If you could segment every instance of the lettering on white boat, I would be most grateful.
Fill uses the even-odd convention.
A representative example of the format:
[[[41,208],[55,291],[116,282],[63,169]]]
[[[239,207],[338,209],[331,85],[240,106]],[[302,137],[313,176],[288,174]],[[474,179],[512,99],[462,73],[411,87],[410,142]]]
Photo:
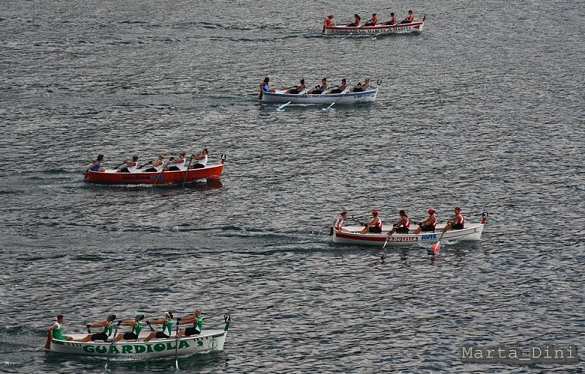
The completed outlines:
[[[391,241],[396,242],[408,242],[417,241],[417,238],[413,236],[407,237],[398,237],[394,236],[396,237],[391,237]]]
[[[437,235],[435,234],[425,234],[421,236],[421,240],[435,240],[437,237]]]
[[[176,348],[176,342],[161,342],[153,344],[135,344],[111,345],[83,345],[83,351],[87,353],[114,354],[139,354],[147,352],[153,352],[174,351]],[[183,340],[179,342],[179,350],[191,347],[188,341]],[[198,345],[202,345],[202,343]]]

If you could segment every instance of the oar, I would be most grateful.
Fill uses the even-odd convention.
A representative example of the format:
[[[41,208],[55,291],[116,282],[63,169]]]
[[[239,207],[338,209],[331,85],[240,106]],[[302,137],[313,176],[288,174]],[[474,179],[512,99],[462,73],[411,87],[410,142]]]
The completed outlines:
[[[332,109],[332,108],[335,104],[335,102],[331,103],[328,107],[322,109],[323,111],[327,111]]]
[[[175,359],[176,369],[179,370],[178,357],[178,346],[179,334],[179,330],[181,318],[179,317],[177,317],[176,336],[176,342]]]
[[[385,249],[390,239],[394,232],[394,229],[392,229],[392,230],[388,232],[387,237],[382,248],[383,253],[381,259],[382,261],[386,258]]]
[[[441,248],[440,241],[444,235],[448,230],[448,223],[443,230],[437,242],[433,244],[431,248],[432,252],[432,254],[437,255],[439,254]]]
[[[284,108],[291,104],[291,101],[289,101],[284,104],[280,105],[277,109],[277,111],[284,111]]]
[[[184,187],[186,179],[191,163],[192,163],[193,155],[191,155],[189,161],[189,162],[186,169],[184,174],[182,186]]]

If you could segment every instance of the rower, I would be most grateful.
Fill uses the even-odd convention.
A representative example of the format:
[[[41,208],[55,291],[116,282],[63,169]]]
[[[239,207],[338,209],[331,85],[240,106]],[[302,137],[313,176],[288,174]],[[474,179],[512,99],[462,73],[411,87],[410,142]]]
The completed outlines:
[[[371,18],[366,22],[364,26],[375,26],[378,22],[378,18],[376,13],[374,13],[373,15],[372,13],[372,18]]]
[[[147,336],[143,341],[149,341],[155,338],[158,339],[165,339],[170,337],[172,332],[173,326],[173,316],[172,312],[168,311],[169,312],[165,312],[163,319],[159,319],[147,321],[147,325],[151,326],[151,324],[161,324],[161,331],[154,331]]]
[[[379,210],[375,209],[371,211],[372,215],[372,218],[369,223],[365,225],[364,229],[360,232],[363,234],[368,233],[381,233],[382,231],[382,220],[380,216],[379,215]]]
[[[115,341],[126,340],[138,340],[140,333],[145,325],[141,322],[144,318],[144,315],[137,315],[134,319],[121,321],[121,325],[128,326],[132,327],[131,331],[118,334],[115,338]]]
[[[354,14],[354,22],[347,24],[348,27],[360,27],[361,25],[361,18],[358,14]]]
[[[397,20],[395,15],[392,11],[390,14],[390,20],[384,23],[386,25],[395,25],[397,24]]]
[[[157,159],[146,164],[141,166],[143,168],[142,172],[158,172],[161,170],[162,166],[164,163],[164,157],[163,155],[159,155],[158,159]]]
[[[90,171],[98,172],[102,172],[106,170],[102,167],[102,163],[104,158],[103,154],[98,154],[97,158],[91,163],[88,169]]]
[[[321,84],[316,86],[311,90],[306,93],[310,94],[321,94],[327,90],[328,88],[327,84],[327,80],[328,79],[324,78],[321,80]]]
[[[116,318],[116,315],[112,314],[112,315],[108,316],[105,321],[100,321],[92,323],[87,325],[88,330],[93,327],[103,327],[102,332],[90,334],[81,339],[75,341],[86,342],[100,340],[106,342],[113,332],[113,322]]]
[[[180,336],[187,336],[198,335],[202,332],[204,323],[204,319],[202,315],[202,311],[200,309],[196,309],[193,314],[182,317],[181,322],[186,325],[191,324],[193,325],[190,327],[186,327],[184,331],[179,333]]]
[[[303,93],[304,90],[305,92],[305,83],[304,79],[301,79],[299,83],[299,85],[289,88],[286,92],[288,94],[298,94]]]
[[[329,93],[331,94],[335,94],[342,93],[347,89],[347,82],[345,78],[343,78],[340,85],[335,87],[332,89],[331,89]]]
[[[414,233],[418,234],[421,232],[431,232],[435,231],[435,229],[438,219],[436,213],[436,212],[433,208],[429,208],[427,211],[428,216],[427,217],[424,221],[420,222],[419,221],[419,226]]]
[[[358,82],[358,84],[351,90],[354,92],[362,92],[368,89],[369,87],[369,79],[365,79],[363,83],[362,82]]]
[[[128,173],[136,170],[136,169],[138,165],[138,156],[134,155],[131,160],[125,160],[123,165],[119,167],[118,172]]]
[[[461,208],[455,206],[454,211],[454,216],[452,220],[449,220],[443,231],[452,230],[459,230],[464,229],[464,216],[463,216]]]
[[[400,234],[409,234],[410,220],[405,210],[400,210],[399,213],[399,217],[400,215],[399,221],[393,225],[393,232]]]
[[[337,231],[342,231],[344,230],[343,227],[344,226],[346,221],[347,221],[347,211],[344,210],[339,214],[337,216],[334,223],[334,229]]]
[[[402,22],[401,20],[401,24],[405,24],[414,22],[415,17],[413,11],[411,10],[408,11],[408,15]]]
[[[175,159],[171,157],[168,162],[167,165],[167,170],[172,171],[178,171],[182,169],[185,165],[186,158],[185,160],[186,153],[184,152],[180,152],[178,157],[179,158]]]
[[[192,164],[191,169],[203,168],[207,166],[208,160],[208,152],[207,148],[204,148],[203,150],[192,156],[197,161],[193,166]]]
[[[334,17],[333,15],[328,15],[325,19],[323,24],[323,28],[322,32],[325,32],[326,28],[330,28],[335,26]]]

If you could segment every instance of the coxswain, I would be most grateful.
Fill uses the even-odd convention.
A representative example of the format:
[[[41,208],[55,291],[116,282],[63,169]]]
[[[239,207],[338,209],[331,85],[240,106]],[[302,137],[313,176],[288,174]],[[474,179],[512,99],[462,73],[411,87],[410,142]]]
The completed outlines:
[[[167,170],[172,171],[178,171],[185,167],[186,157],[185,159],[186,153],[184,152],[180,152],[178,157],[177,159],[171,158],[169,160],[167,164]]]
[[[344,77],[341,81],[341,84],[331,89],[330,93],[333,94],[343,93],[347,88],[347,81]]]
[[[452,220],[449,220],[444,230],[444,231],[451,230],[459,230],[464,229],[464,221],[465,221],[461,208],[455,206],[454,211],[454,216]]]
[[[166,339],[170,337],[172,333],[173,327],[173,313],[169,311],[164,313],[164,318],[160,319],[152,320],[146,322],[149,326],[152,324],[161,324],[161,331],[154,331],[147,336],[143,341],[149,341],[155,338],[158,339]]]
[[[75,341],[86,342],[100,340],[107,341],[113,332],[113,322],[116,318],[116,315],[112,314],[112,315],[108,316],[106,320],[102,321],[95,322],[87,325],[88,330],[91,328],[96,328],[101,327],[103,328],[102,332],[90,334],[81,339]]]
[[[98,172],[102,172],[106,170],[102,167],[102,163],[104,158],[103,154],[98,154],[97,158],[91,163],[88,169],[90,171]]]
[[[193,169],[202,168],[203,168],[207,166],[208,160],[208,152],[207,148],[204,148],[203,150],[192,156],[196,161],[196,163],[190,167]]]
[[[263,81],[261,81],[259,91],[259,99],[262,99],[264,93],[273,93],[275,89],[271,89],[269,84],[270,80],[269,77],[265,77]]]
[[[399,221],[393,225],[393,232],[400,234],[409,234],[410,220],[405,210],[400,210],[399,213]]]
[[[358,14],[354,14],[354,22],[347,24],[348,27],[360,27],[361,25],[361,18]]]
[[[376,26],[374,25],[378,24],[378,18],[376,13],[374,13],[370,19],[366,22],[364,26]]]
[[[132,328],[131,331],[118,334],[115,338],[115,341],[126,340],[138,340],[140,333],[144,327],[143,320],[145,315],[137,315],[134,319],[126,320],[121,321],[120,325],[124,326],[128,326]]]
[[[330,28],[335,26],[334,17],[333,15],[328,15],[325,19],[323,24],[323,28],[322,32],[325,32],[326,28]]]
[[[414,14],[412,10],[409,10],[408,12],[408,16],[400,23],[405,24],[414,22],[415,18]]]
[[[386,25],[395,25],[397,24],[397,20],[395,15],[392,11],[390,14],[390,20],[384,23]]]
[[[382,231],[382,220],[380,216],[379,215],[379,210],[375,209],[371,211],[372,215],[372,219],[365,226],[361,233],[381,233]]]
[[[196,309],[193,313],[183,317],[182,316],[181,323],[187,325],[192,324],[192,326],[186,328],[181,332],[180,330],[179,335],[182,336],[188,336],[197,335],[201,333],[203,329],[204,323],[204,319],[202,315],[202,311],[200,309]]]
[[[134,155],[131,160],[125,160],[123,164],[118,168],[118,172],[128,173],[134,171],[135,171],[138,166],[138,156]]]
[[[305,83],[304,79],[301,79],[299,83],[299,85],[289,88],[286,92],[288,94],[299,94],[305,91]]]
[[[47,340],[45,346],[45,350],[49,350],[52,339],[61,340],[73,340],[73,337],[65,336],[63,331],[64,319],[63,315],[59,314],[61,315],[57,315],[56,319],[53,323],[48,329]]]
[[[427,217],[424,221],[420,222],[419,221],[419,226],[414,233],[418,234],[421,232],[430,232],[435,231],[435,227],[437,223],[438,219],[436,213],[436,212],[433,208],[429,208],[427,211],[428,216]]]
[[[347,220],[347,211],[344,210],[339,214],[337,216],[334,223],[334,229],[337,231],[342,231],[345,224]]]

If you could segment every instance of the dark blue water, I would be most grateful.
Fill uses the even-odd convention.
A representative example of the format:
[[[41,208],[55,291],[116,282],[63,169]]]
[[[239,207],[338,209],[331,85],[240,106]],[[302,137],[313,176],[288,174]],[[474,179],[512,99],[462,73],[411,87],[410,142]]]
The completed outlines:
[[[65,313],[68,331],[82,331],[86,321],[103,318],[107,314],[132,315],[136,309],[201,308],[208,314],[208,327],[222,327],[222,313],[231,312],[233,321],[224,352],[182,360],[181,367],[195,372],[451,372],[582,372],[584,364],[516,366],[462,363],[457,352],[464,345],[582,343],[585,330],[583,285],[585,253],[583,140],[585,136],[585,9],[573,1],[481,2],[453,1],[341,4],[329,1],[268,2],[240,1],[41,2],[35,1],[4,1],[0,9],[0,148],[2,157],[0,203],[0,372],[103,373],[103,362],[46,356],[42,350],[46,329],[56,314]],[[384,219],[392,220],[402,208],[419,220],[428,206],[436,207],[442,220],[459,205],[473,222],[485,207],[492,217],[480,244],[446,245],[438,258],[430,259],[424,248],[388,250],[383,264],[376,249],[331,246],[326,233],[335,213],[344,208],[363,220],[372,207],[381,208]],[[216,160],[221,152],[229,155],[221,185],[168,189],[91,187],[82,182],[83,168],[100,152],[112,166],[136,153],[145,161],[162,152],[195,151],[207,146]],[[312,85],[321,79],[382,80],[378,101],[372,106],[328,110],[289,107],[284,112],[256,103],[257,83],[267,74],[277,86],[288,86],[303,77]],[[356,13],[405,14],[409,7],[428,20],[422,35],[353,40],[314,37],[325,15],[333,12],[340,23]],[[113,372],[172,372],[174,361],[111,366]]]

